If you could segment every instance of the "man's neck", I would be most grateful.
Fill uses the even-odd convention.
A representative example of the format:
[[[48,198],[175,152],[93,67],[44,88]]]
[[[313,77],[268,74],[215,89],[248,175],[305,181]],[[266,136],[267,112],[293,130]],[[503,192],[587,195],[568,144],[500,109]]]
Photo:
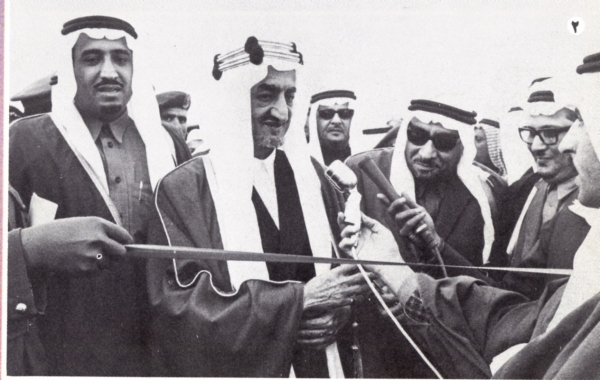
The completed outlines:
[[[127,113],[127,107],[124,107],[120,112],[113,114],[107,114],[92,112],[86,110],[82,107],[78,106],[75,101],[75,105],[78,111],[84,120],[94,120],[103,123],[109,123],[113,122],[117,120]]]

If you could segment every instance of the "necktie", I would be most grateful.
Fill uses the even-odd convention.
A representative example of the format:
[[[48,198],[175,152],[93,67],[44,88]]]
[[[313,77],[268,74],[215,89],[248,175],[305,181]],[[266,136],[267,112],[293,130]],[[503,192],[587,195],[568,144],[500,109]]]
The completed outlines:
[[[543,215],[542,219],[544,224],[555,216],[558,210],[558,205],[559,201],[558,197],[558,193],[556,185],[550,185],[543,210]]]
[[[548,192],[548,184],[543,181],[536,185],[537,191],[527,210],[520,229],[516,245],[511,258],[511,266],[517,266],[522,261],[538,239],[540,229],[543,222],[543,216],[544,206]]]

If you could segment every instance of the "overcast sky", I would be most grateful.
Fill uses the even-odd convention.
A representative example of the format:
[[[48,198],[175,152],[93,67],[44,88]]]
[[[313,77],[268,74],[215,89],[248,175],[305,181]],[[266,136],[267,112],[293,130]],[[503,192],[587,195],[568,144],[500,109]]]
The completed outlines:
[[[253,35],[260,39],[295,42],[303,55],[308,78],[305,83],[312,93],[328,89],[343,88],[355,91],[361,108],[354,127],[359,129],[381,127],[392,117],[401,117],[410,100],[419,97],[457,98],[457,104],[478,112],[479,116],[494,118],[518,102],[518,96],[534,78],[573,71],[584,56],[600,51],[600,8],[597,1],[413,1],[205,1],[19,0],[10,2],[7,12],[9,36],[8,95],[13,94],[37,79],[51,73],[56,68],[57,43],[63,23],[75,17],[94,14],[112,15],[130,21],[151,50],[154,85],[158,91],[181,90],[193,95],[189,121],[202,125],[202,112],[210,112],[210,95],[203,92],[206,83],[212,80],[212,56],[241,47],[248,36]],[[569,21],[573,16],[582,18],[586,28],[579,36],[569,32]],[[370,137],[361,141],[366,148],[381,137]]]

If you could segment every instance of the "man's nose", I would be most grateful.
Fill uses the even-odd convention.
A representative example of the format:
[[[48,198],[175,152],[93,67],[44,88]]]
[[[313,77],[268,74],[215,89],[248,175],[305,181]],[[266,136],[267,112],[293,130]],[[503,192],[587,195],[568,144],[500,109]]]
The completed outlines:
[[[283,122],[287,121],[289,116],[289,112],[286,100],[284,95],[283,94],[280,96],[278,96],[271,109],[271,115],[279,120]]]
[[[531,146],[531,151],[534,152],[540,152],[545,150],[549,147],[545,144],[544,144],[539,136],[540,135],[536,135],[533,140]]]
[[[110,58],[111,57],[106,57],[103,62],[101,68],[101,74],[100,72],[101,77],[114,79],[118,77],[118,75],[115,66]]]
[[[336,112],[333,117],[331,121],[332,124],[340,124],[342,123],[342,119],[340,118],[338,113]]]
[[[427,159],[433,158],[437,157],[438,152],[433,143],[431,140],[428,140],[421,148],[419,152],[419,154],[422,158]]]

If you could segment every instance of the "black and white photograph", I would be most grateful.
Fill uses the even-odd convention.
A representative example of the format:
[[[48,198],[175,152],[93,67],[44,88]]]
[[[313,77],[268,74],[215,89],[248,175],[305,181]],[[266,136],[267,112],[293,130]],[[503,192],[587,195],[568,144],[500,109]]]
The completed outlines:
[[[3,49],[2,316],[1,377],[202,378],[589,379],[600,378],[600,9],[598,1],[436,0],[247,0],[4,0]]]

